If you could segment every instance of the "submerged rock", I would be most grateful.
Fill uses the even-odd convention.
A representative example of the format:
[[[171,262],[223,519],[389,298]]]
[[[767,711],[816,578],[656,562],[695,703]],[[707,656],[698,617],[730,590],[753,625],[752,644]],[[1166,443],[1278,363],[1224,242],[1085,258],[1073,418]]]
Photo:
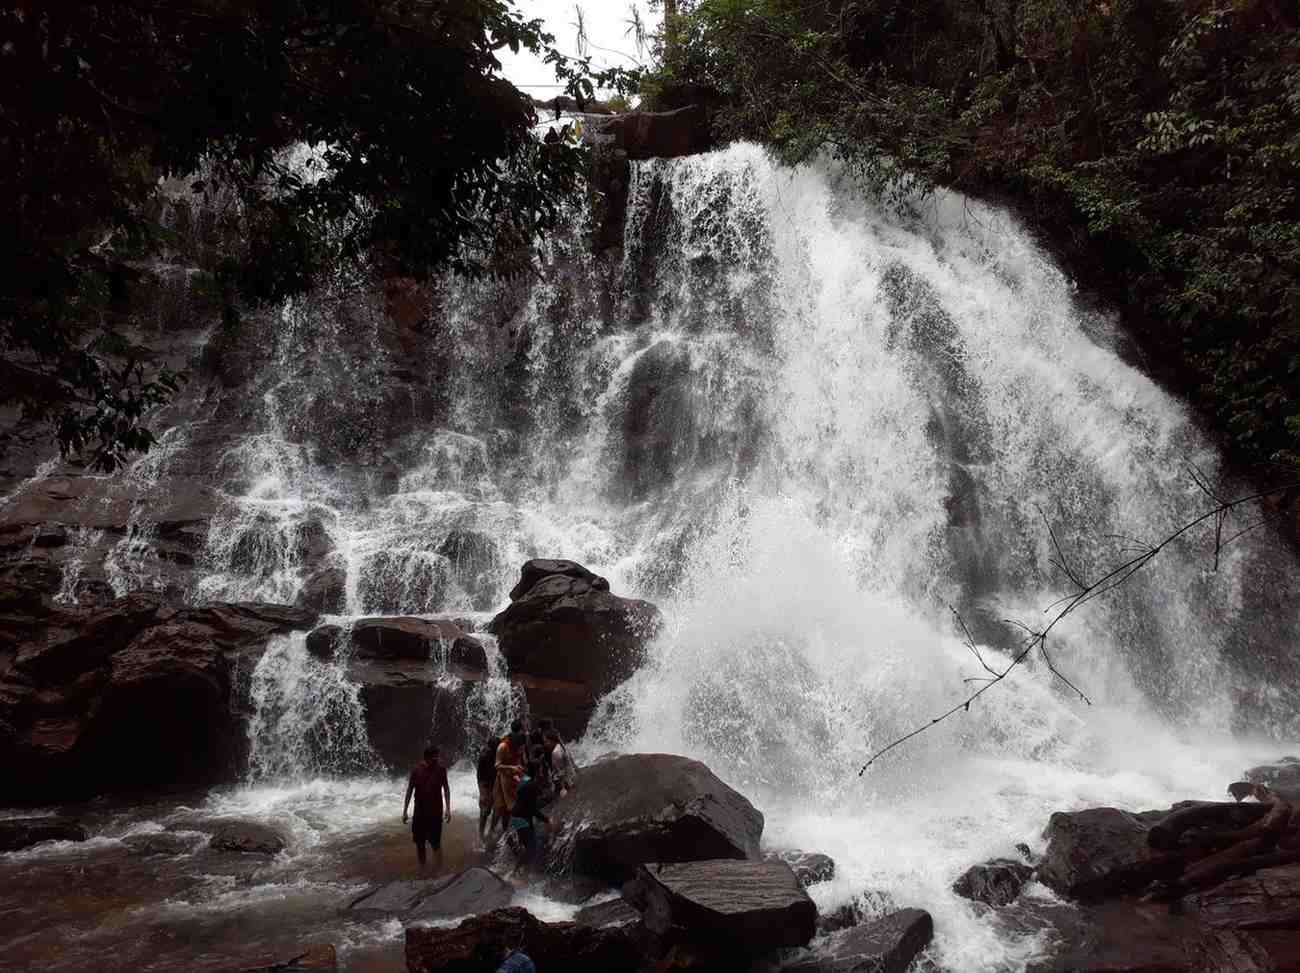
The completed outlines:
[[[817,909],[790,867],[781,861],[742,861],[723,859],[707,861],[652,863],[642,865],[636,873],[637,898],[644,903],[643,918],[647,928],[661,937],[677,936],[754,954],[785,947],[805,946],[816,933]]]
[[[767,860],[781,861],[789,865],[800,882],[804,887],[832,880],[836,872],[835,861],[826,854],[794,850],[768,851],[763,857]]]
[[[489,869],[475,866],[448,877],[437,879],[390,882],[361,896],[348,906],[349,912],[365,917],[395,916],[407,920],[428,920],[487,912],[507,906],[513,898],[514,890],[512,886]]]
[[[1037,878],[1058,893],[1077,899],[1092,900],[1144,889],[1154,880],[1164,878],[1181,870],[1182,859],[1153,849],[1148,844],[1148,832],[1169,812],[1153,811],[1136,814],[1111,808],[1094,808],[1076,812],[1057,812],[1051,816],[1046,832],[1049,842],[1043,860],[1037,868]]]
[[[742,795],[718,779],[704,764],[681,756],[662,754],[631,754],[608,759],[580,769],[577,790],[548,809],[553,818],[552,867],[556,872],[574,871],[618,881],[630,876],[644,862],[680,862],[722,858],[757,859],[764,816]]]
[[[331,944],[312,944],[304,947],[301,952],[279,959],[270,960],[266,963],[246,968],[242,973],[334,973],[337,969],[337,955],[335,947]]]
[[[494,971],[508,950],[521,950],[533,960],[539,971],[553,970],[568,973],[632,973],[640,968],[643,956],[628,931],[616,926],[598,927],[573,923],[543,923],[522,908],[507,908],[471,917],[454,928],[410,927],[405,932],[405,953],[408,973],[467,973],[471,971]]]
[[[66,817],[37,817],[33,818],[17,818],[0,820],[0,852],[10,852],[24,849],[45,841],[65,841],[80,842],[89,839],[86,830],[77,819]]]
[[[282,835],[274,829],[261,823],[249,821],[229,821],[221,824],[211,837],[209,847],[215,850],[249,854],[250,853],[276,855],[285,849],[286,843]]]
[[[782,967],[783,973],[905,973],[916,957],[929,943],[933,936],[933,922],[929,913],[918,909],[905,909],[898,912],[832,934],[814,950],[814,956]]]
[[[196,849],[196,837],[166,832],[156,832],[143,834],[129,835],[123,838],[123,843],[133,854],[145,856],[150,855],[176,856],[190,853]]]
[[[1033,876],[1034,869],[1023,862],[1007,859],[996,859],[971,867],[953,883],[952,890],[963,897],[997,907],[1008,904],[1017,898],[1025,884]]]
[[[656,635],[663,621],[657,608],[648,602],[618,597],[608,591],[608,583],[573,561],[536,560],[525,563],[520,582],[512,593],[512,604],[493,618],[487,630],[498,637],[499,647],[513,672],[585,684],[594,695],[603,694],[633,673],[642,660],[644,644]]]

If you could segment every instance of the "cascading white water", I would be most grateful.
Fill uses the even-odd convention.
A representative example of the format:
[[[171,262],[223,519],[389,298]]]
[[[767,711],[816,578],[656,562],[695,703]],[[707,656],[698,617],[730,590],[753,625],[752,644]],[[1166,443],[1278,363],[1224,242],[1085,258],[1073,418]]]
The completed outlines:
[[[248,729],[250,780],[259,781],[306,778],[325,773],[365,773],[378,767],[368,741],[358,686],[346,678],[346,656],[332,661],[317,660],[308,653],[302,632],[273,638],[253,670],[249,695],[253,710]]]

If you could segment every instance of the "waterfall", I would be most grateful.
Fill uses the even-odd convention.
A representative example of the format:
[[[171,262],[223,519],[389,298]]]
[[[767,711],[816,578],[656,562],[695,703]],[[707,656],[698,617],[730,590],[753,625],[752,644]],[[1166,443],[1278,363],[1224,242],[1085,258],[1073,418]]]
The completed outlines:
[[[254,781],[366,772],[376,768],[376,760],[368,742],[358,685],[346,679],[346,655],[329,662],[314,659],[307,651],[303,633],[273,637],[252,673],[250,692],[252,715],[249,724],[249,778]]]
[[[615,592],[656,600],[667,620],[642,669],[604,700],[578,751],[665,750],[698,757],[765,809],[765,841],[832,853],[841,877],[812,891],[823,906],[872,889],[871,908],[920,904],[935,913],[945,969],[1010,969],[1042,946],[1032,931],[1004,928],[950,893],[951,879],[971,863],[1037,837],[1050,811],[1101,803],[1143,808],[1218,793],[1254,745],[1265,755],[1299,732],[1295,558],[1267,531],[1250,532],[1213,558],[1206,535],[1192,531],[1119,589],[1073,613],[1051,632],[1052,660],[1092,701],[1084,703],[1036,657],[969,707],[858,773],[869,755],[955,705],[986,673],[951,613],[959,612],[989,664],[1005,667],[1024,635],[1073,587],[1055,560],[1092,579],[1209,506],[1189,469],[1230,495],[1244,493],[1182,403],[1142,373],[1111,312],[1091,307],[1021,224],[998,208],[942,193],[885,206],[830,162],[783,170],[758,147],[740,144],[708,155],[633,164],[623,250],[593,256],[585,216],[545,244],[539,274],[522,280],[436,281],[407,315],[392,297],[340,277],[314,294],[257,316],[216,352],[225,382],[195,393],[193,433],[165,439],[155,464],[137,467],[130,527],[105,566],[116,592],[155,585],[152,504],[182,475],[217,491],[219,501],[185,591],[190,599],[301,601],[344,623],[363,614],[450,614],[482,622],[505,604],[522,561],[537,556],[572,558],[608,577]],[[372,770],[361,699],[345,658],[314,659],[300,634],[272,639],[251,677],[251,776],[257,781]],[[492,638],[483,640],[490,670],[466,695],[469,724],[499,730],[522,702]],[[69,601],[100,534],[82,528],[70,535],[62,598]],[[429,663],[430,686],[454,679],[438,658]]]

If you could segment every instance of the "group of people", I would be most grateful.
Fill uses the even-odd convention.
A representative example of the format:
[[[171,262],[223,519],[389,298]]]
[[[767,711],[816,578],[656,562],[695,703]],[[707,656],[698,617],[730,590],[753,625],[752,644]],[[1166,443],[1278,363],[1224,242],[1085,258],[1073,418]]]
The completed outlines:
[[[516,836],[522,861],[531,863],[537,848],[536,821],[550,823],[543,808],[575,789],[577,781],[576,766],[552,721],[543,719],[530,731],[523,720],[516,719],[511,723],[510,733],[485,747],[476,761],[480,811],[479,836],[485,843],[493,831]],[[402,818],[405,825],[413,797],[416,809],[410,824],[420,866],[427,864],[426,844],[433,850],[437,865],[441,865],[441,838],[443,822],[451,820],[450,792],[446,766],[442,761],[439,747],[431,744],[424,750],[424,760],[413,769],[408,780]]]
[[[541,719],[530,734],[523,720],[512,721],[510,732],[497,743],[486,746],[480,754],[477,763],[480,814],[479,837],[484,842],[493,831],[510,832],[517,838],[523,859],[528,862],[534,857],[537,843],[535,821],[550,822],[542,809],[572,791],[576,785],[576,767],[552,721]]]

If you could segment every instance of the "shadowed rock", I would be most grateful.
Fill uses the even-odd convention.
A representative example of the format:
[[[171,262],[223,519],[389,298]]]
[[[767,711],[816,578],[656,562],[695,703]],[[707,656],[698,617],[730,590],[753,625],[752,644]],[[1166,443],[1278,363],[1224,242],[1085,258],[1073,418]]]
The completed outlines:
[[[953,883],[952,888],[955,893],[969,899],[997,907],[1005,905],[1015,900],[1035,869],[1024,863],[1009,859],[995,859],[971,867]]]
[[[601,695],[632,674],[643,659],[644,644],[656,635],[663,620],[657,608],[648,602],[615,596],[608,591],[607,583],[573,562],[536,560],[527,563],[515,591],[522,592],[509,607],[493,618],[488,630],[498,637],[499,647],[513,672],[586,684],[594,695]]]
[[[1037,870],[1038,880],[1059,893],[1076,899],[1091,900],[1144,889],[1153,881],[1179,873],[1183,858],[1152,849],[1148,843],[1148,831],[1169,812],[1152,811],[1135,814],[1111,808],[1094,808],[1076,812],[1057,812],[1051,816],[1046,832],[1049,842],[1044,857]]]
[[[1264,869],[1244,877],[1228,881],[1206,891],[1187,897],[1183,903],[1203,924],[1217,928],[1248,930],[1300,930],[1300,864]]]
[[[487,912],[507,906],[513,898],[514,888],[488,868],[472,867],[451,876],[439,879],[390,882],[361,896],[349,905],[349,912],[363,918],[392,916],[408,920],[428,920]]]
[[[929,943],[933,935],[933,920],[927,912],[917,909],[905,909],[876,920],[867,922],[830,935],[815,951],[816,956],[782,967],[783,973],[905,973],[916,957]]]
[[[722,858],[757,859],[764,816],[743,796],[718,779],[704,764],[681,756],[662,754],[633,754],[611,758],[580,769],[577,790],[551,807],[556,836],[551,849],[553,869],[601,876],[615,882],[631,876],[637,866],[646,862],[679,862]]]
[[[17,851],[45,841],[67,841],[80,842],[88,839],[87,832],[77,819],[66,817],[37,817],[0,820],[0,852]]]
[[[214,850],[249,854],[251,853],[273,855],[283,851],[286,846],[285,840],[275,829],[256,822],[246,821],[232,821],[221,824],[211,837],[209,846]]]
[[[817,909],[790,867],[781,861],[742,861],[723,859],[706,861],[655,863],[643,865],[636,871],[637,899],[644,903],[643,920],[650,931],[662,937],[679,937],[716,946],[720,943],[752,955],[780,948],[804,946],[816,932]]]
[[[464,973],[481,970],[493,971],[505,950],[520,950],[526,953],[541,971],[552,970],[568,973],[632,973],[640,967],[643,957],[627,930],[616,927],[596,927],[574,923],[543,923],[522,908],[508,908],[474,916],[453,928],[409,927],[405,934],[405,955],[409,973]]]

